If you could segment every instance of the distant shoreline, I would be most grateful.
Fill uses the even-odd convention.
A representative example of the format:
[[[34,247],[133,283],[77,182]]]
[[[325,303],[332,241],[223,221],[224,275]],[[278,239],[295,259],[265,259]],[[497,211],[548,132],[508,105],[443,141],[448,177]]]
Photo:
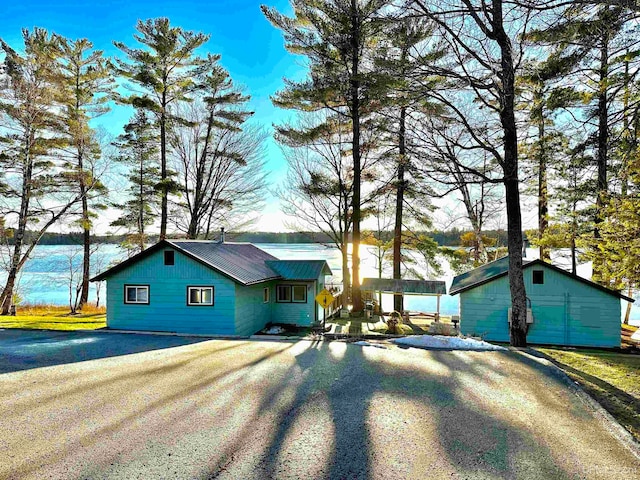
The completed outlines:
[[[285,244],[333,244],[331,237],[323,232],[229,232],[225,234],[227,241],[258,243]],[[45,234],[39,242],[39,245],[83,245],[83,234],[79,232],[63,233],[50,232]],[[452,229],[447,231],[422,232],[431,237],[438,245],[459,245],[461,235],[466,230]],[[126,235],[92,235],[92,244],[120,244],[126,240]],[[506,232],[502,230],[496,231],[487,231],[483,234],[498,239],[498,245],[506,245]],[[389,231],[382,234],[385,240],[392,240],[393,232]],[[154,244],[158,241],[158,236],[150,236],[148,244]],[[34,234],[27,232],[27,243]],[[8,244],[12,244],[10,237]],[[213,239],[217,238],[214,234]]]

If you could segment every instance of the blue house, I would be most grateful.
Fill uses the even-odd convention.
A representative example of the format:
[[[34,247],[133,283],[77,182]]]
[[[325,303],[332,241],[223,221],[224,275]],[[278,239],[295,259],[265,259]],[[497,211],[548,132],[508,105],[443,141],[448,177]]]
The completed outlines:
[[[621,339],[621,300],[633,302],[630,298],[540,260],[525,261],[523,265],[524,280],[528,303],[527,342],[535,344],[547,344],[571,346],[619,347]],[[450,290],[450,295],[460,294],[460,332],[468,335],[481,335],[487,340],[508,342],[511,300],[508,277],[508,257],[504,257],[458,276],[454,278]]]
[[[135,256],[96,276],[92,281],[107,280],[107,324],[109,328],[118,329],[247,336],[257,332],[270,322],[303,326],[309,326],[321,319],[322,312],[314,297],[324,288],[325,276],[332,273],[325,260],[280,260],[251,244],[188,240],[163,240]]]

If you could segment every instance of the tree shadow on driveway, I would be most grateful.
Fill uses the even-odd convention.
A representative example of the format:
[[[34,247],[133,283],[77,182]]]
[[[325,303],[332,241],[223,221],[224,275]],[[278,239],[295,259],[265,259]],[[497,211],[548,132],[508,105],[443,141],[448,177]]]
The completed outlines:
[[[157,335],[101,333],[77,332],[61,332],[14,330],[0,330],[0,374],[37,368],[85,361],[144,352],[192,344],[210,340],[202,337],[184,337]]]
[[[252,478],[256,479],[291,478],[363,479],[374,478],[438,478],[461,475],[465,478],[511,479],[516,478],[574,478],[575,474],[559,458],[560,454],[547,442],[540,438],[536,426],[518,421],[518,409],[525,398],[512,392],[500,393],[507,381],[495,362],[484,362],[481,356],[497,354],[474,353],[471,361],[455,352],[430,352],[426,368],[414,368],[410,355],[403,361],[386,362],[387,351],[349,345],[339,359],[332,359],[329,342],[319,342],[297,354],[294,363],[282,377],[284,381],[266,390],[258,416],[276,412],[275,426],[267,447],[248,475],[239,465],[250,460],[243,452],[252,441],[251,422],[220,455],[220,460],[201,478]],[[314,430],[312,413],[314,404],[326,409],[332,423],[332,435],[311,440],[301,432]],[[282,404],[278,399],[293,387],[296,393]],[[512,410],[502,415],[501,408]],[[320,455],[312,449],[325,450]]]

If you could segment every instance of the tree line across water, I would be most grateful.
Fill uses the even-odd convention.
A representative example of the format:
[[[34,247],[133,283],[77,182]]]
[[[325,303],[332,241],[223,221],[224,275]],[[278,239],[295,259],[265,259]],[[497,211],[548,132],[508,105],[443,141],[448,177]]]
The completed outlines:
[[[226,240],[233,242],[297,244],[313,243],[330,244],[332,240],[330,235],[321,231],[311,232],[250,232],[226,232],[225,236]],[[470,235],[471,231],[454,228],[446,231],[420,232],[431,237],[438,245],[447,246],[470,246],[465,243],[464,237]],[[81,245],[84,240],[82,232],[66,233],[47,232],[39,240],[39,245]],[[107,234],[103,235],[91,235],[91,244],[126,244],[129,237],[125,234]],[[506,230],[486,230],[481,233],[487,238],[495,239],[497,245],[506,246]],[[381,237],[383,241],[393,240],[393,231],[384,232]],[[25,237],[29,243],[36,237],[37,232],[27,231]],[[14,244],[13,235],[8,235],[6,242],[10,245]],[[158,237],[150,236],[149,240],[152,244]],[[568,248],[568,244],[562,246]]]
[[[377,246],[380,261],[391,258],[394,279],[411,273],[401,249],[417,249],[435,267],[441,250],[431,222],[440,199],[454,199],[463,209],[461,243],[469,246],[454,258],[464,269],[487,262],[500,240],[485,233],[489,225],[506,219],[512,313],[511,343],[526,345],[526,294],[522,271],[522,197],[536,197],[538,228],[529,236],[547,261],[551,247],[562,245],[571,248],[574,272],[580,255],[594,262],[594,280],[611,287],[634,289],[640,278],[640,152],[639,3],[625,0],[495,0],[479,2],[464,0],[331,0],[324,2],[298,0],[290,16],[263,5],[264,16],[282,33],[287,50],[303,57],[307,75],[300,81],[289,80],[271,97],[275,106],[297,112],[294,120],[273,127],[288,164],[287,182],[276,192],[295,231],[320,231],[342,252],[343,276],[356,313],[362,308],[359,266],[361,242]],[[1,235],[13,237],[7,263],[8,279],[0,297],[3,314],[7,312],[17,275],[33,248],[51,226],[62,222],[82,228],[85,261],[78,291],[80,306],[85,301],[93,220],[108,206],[122,212],[112,225],[125,231],[128,248],[133,254],[157,237],[215,238],[220,225],[237,231],[249,223],[259,209],[266,187],[263,146],[265,131],[249,121],[248,94],[237,88],[214,54],[198,55],[210,36],[171,25],[167,18],[139,21],[134,43],[114,42],[121,55],[108,59],[86,39],[70,40],[40,29],[24,32],[23,54],[2,41],[3,61],[0,88]],[[89,123],[117,102],[133,107],[134,114],[117,139],[108,139]],[[109,199],[104,174],[114,162],[128,168],[126,199]],[[350,270],[347,244],[353,244]]]

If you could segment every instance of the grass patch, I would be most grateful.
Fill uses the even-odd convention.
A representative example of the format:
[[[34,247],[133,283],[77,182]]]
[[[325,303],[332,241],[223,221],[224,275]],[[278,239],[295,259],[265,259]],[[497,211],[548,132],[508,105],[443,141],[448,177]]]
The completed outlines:
[[[377,322],[373,330],[374,332],[384,334],[388,333],[388,327],[386,323],[382,322]],[[402,324],[398,326],[403,330],[401,334],[406,335],[412,335],[418,333],[410,326],[406,324]],[[418,332],[423,333],[425,332]]]
[[[593,397],[627,429],[636,439],[640,441],[640,355],[629,353],[619,353],[584,349],[536,348],[541,352],[547,355],[588,393]]]
[[[84,307],[82,313],[70,316],[68,307],[45,305],[34,305],[30,306],[19,307],[16,316],[0,316],[0,328],[46,329],[67,331],[71,330],[86,329],[96,329],[106,327],[106,311],[104,307],[98,308],[88,305]]]

